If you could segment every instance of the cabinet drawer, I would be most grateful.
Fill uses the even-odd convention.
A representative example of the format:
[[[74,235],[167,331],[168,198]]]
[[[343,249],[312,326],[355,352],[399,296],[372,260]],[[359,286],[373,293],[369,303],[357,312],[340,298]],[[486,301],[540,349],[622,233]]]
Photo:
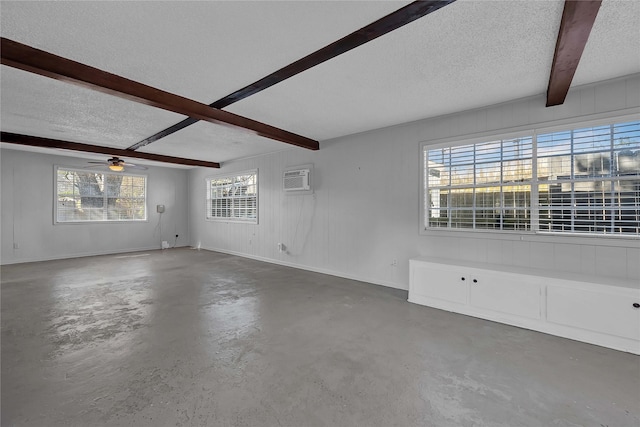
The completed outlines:
[[[468,287],[467,283],[468,279],[465,275],[460,273],[457,269],[449,269],[424,263],[416,264],[412,268],[412,272],[409,292],[411,294],[463,304],[467,304],[467,297]],[[461,279],[465,276],[465,280]]]
[[[640,339],[640,309],[633,306],[634,303],[640,303],[638,296],[639,292],[635,293],[636,297],[613,293],[592,291],[552,286],[547,287],[547,321],[555,323],[636,340]]]
[[[530,276],[503,273],[499,274],[483,273],[472,278],[469,293],[469,302],[472,306],[508,314],[535,319],[541,319],[541,286],[539,280]]]

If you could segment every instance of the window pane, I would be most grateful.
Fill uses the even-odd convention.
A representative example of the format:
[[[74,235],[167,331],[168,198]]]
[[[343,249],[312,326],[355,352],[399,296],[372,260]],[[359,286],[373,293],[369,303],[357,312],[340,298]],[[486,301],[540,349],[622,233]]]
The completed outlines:
[[[530,206],[530,201],[531,185],[523,185],[521,186],[505,186],[502,188],[503,194],[503,207],[506,209],[512,208],[514,209],[521,208],[525,208]]]
[[[577,178],[591,177],[606,176],[611,176],[611,151],[606,151],[608,152],[582,154],[578,153],[574,155],[574,176]]]
[[[539,181],[552,181],[566,179],[571,179],[571,168],[572,164],[570,155],[560,156],[538,157],[537,166],[538,170],[537,171]]]
[[[451,175],[451,185],[473,185],[474,181],[474,165],[468,165],[464,166],[452,166],[449,172]]]
[[[538,189],[539,193],[539,206],[543,207],[560,206],[566,205],[571,207],[571,199],[572,183],[563,183],[561,184],[551,184],[539,185]]]
[[[501,219],[502,211],[499,207],[498,209],[482,209],[476,210],[476,228],[481,229],[501,229]]]
[[[138,197],[144,206],[145,188],[146,178],[119,174],[109,174],[63,169],[58,169],[56,175],[58,180],[57,185],[57,222],[88,221],[99,221],[142,220],[146,219],[146,213],[144,208],[140,211],[140,215],[135,218],[127,213],[133,198]],[[134,182],[138,183],[135,187],[131,185]],[[140,195],[132,194],[136,192]]]
[[[573,146],[574,153],[607,152],[610,151],[612,138],[611,131],[611,126],[606,126],[578,129],[573,131]]]
[[[257,174],[245,174],[229,177],[222,177],[208,180],[207,206],[206,219],[229,219],[255,222],[257,218]]]
[[[612,233],[638,235],[638,220],[640,208],[640,121],[581,128],[537,135],[534,154],[533,136],[434,149],[424,151],[424,193],[425,223],[432,227],[444,227],[513,230],[530,230],[532,223],[539,224],[539,230],[546,231],[607,234]],[[538,206],[535,212],[531,210],[532,188],[538,193]],[[537,176],[533,177],[533,159],[536,159]],[[537,213],[539,217],[532,221],[531,212]]]
[[[502,229],[506,214],[504,194],[505,189],[510,193],[506,200],[517,213],[511,213],[511,228],[528,228],[530,223],[529,204],[531,185],[506,187],[501,183],[529,182],[532,177],[533,138],[527,137],[501,141],[497,141],[454,147],[449,150],[443,149],[429,150],[425,164],[429,166],[427,185],[429,189],[425,194],[428,199],[426,206],[431,226],[448,226],[456,228],[489,228]],[[446,188],[451,186],[465,186],[462,188]]]
[[[476,188],[476,195],[475,206],[478,208],[489,209],[498,209],[502,206],[502,202],[501,187],[497,186],[491,187],[482,187]]]
[[[451,219],[450,223],[452,228],[473,228],[473,210],[469,209],[465,210],[454,210],[450,211]]]
[[[448,171],[451,177],[451,185],[468,185],[474,183],[474,145],[465,145],[451,148],[450,157],[450,161]]]
[[[540,209],[539,214],[539,218],[540,230],[545,231],[572,231],[572,214],[571,207],[567,207],[566,209],[552,208],[554,209]]]
[[[618,233],[640,234],[640,214],[638,208],[625,208],[615,209],[613,212],[613,232]]]
[[[635,150],[628,148],[621,148],[623,149],[616,150],[613,155],[615,160],[616,167],[614,171],[615,175],[633,175],[637,176],[640,175],[640,147]]]
[[[537,136],[538,176],[538,180],[549,180],[566,179],[571,178],[571,168],[572,164],[571,159],[572,145],[571,132],[555,132],[557,133],[545,134]]]
[[[476,183],[478,184],[499,183],[501,180],[501,169],[502,165],[500,161],[496,162],[482,163],[476,165],[475,171]]]
[[[428,210],[429,220],[429,226],[434,227],[448,227],[448,220],[449,220],[447,211],[433,210]]]
[[[450,206],[453,208],[469,207],[473,207],[473,188],[467,188],[465,189],[452,189],[450,192]]]
[[[502,213],[502,230],[530,230],[530,209],[505,209]]]
[[[428,204],[428,208],[431,209],[431,216],[436,218],[440,216],[441,207],[446,208],[447,206],[447,194],[445,190],[444,198],[440,191],[442,190],[436,189],[429,190]]]
[[[633,122],[616,125],[614,125],[614,152],[613,156],[615,160],[615,169],[616,175],[640,175],[640,122]]]

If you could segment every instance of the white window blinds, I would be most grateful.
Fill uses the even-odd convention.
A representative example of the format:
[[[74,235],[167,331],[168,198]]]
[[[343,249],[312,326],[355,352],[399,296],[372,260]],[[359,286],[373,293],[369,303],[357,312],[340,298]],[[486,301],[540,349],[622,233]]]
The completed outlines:
[[[464,145],[436,148],[424,147],[424,228],[450,228],[540,231],[572,233],[640,235],[640,122],[636,121],[540,134]]]
[[[488,229],[510,230],[530,228],[530,200],[532,169],[532,138],[528,137],[429,150],[425,150],[426,179],[428,190],[428,200],[426,226],[453,228]]]
[[[237,175],[218,177],[207,179],[207,207],[206,218],[211,219],[239,221],[257,223],[258,213],[258,206],[257,199],[258,195],[257,174],[257,170]]]

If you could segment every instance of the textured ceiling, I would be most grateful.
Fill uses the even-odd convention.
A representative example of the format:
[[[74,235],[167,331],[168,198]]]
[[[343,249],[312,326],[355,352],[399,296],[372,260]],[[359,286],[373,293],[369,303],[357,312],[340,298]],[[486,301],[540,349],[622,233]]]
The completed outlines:
[[[185,116],[72,85],[45,77],[8,67],[3,66],[0,83],[2,107],[2,130],[31,135],[43,136],[89,144],[125,148],[157,131],[159,126],[168,126],[185,118]]]
[[[321,140],[423,118],[506,101],[544,92],[548,81],[563,3],[543,1],[534,2],[458,1],[435,13],[427,16],[350,52],[228,107],[229,111],[248,116],[300,133],[305,133]]]
[[[503,1],[459,0],[445,8],[226,108],[230,111],[315,139],[323,140],[362,131],[545,93],[563,5],[563,1]],[[212,102],[404,6],[408,1],[250,1],[30,2],[1,1],[0,6],[1,36],[205,103]],[[1,126],[4,131],[124,148],[181,120],[182,116],[2,66],[1,83]],[[604,0],[577,72],[573,85],[589,83],[640,72],[640,1]],[[221,162],[283,149],[290,146],[230,128],[201,122],[141,149],[147,152]]]

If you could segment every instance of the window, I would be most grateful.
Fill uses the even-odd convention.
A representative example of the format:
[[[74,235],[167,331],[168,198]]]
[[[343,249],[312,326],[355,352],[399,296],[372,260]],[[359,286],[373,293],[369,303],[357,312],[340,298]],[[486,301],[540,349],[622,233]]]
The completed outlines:
[[[424,228],[473,229],[625,235],[640,236],[640,121],[543,133],[534,132],[514,138],[437,148],[424,146],[424,195]]]
[[[253,170],[237,175],[230,175],[219,177],[215,177],[207,179],[207,211],[206,218],[213,220],[240,221],[244,222],[257,223],[258,214],[257,199],[258,195],[257,176],[257,170]]]
[[[62,168],[56,168],[56,205],[55,210],[57,223],[80,222],[129,221],[146,221],[146,176],[94,172]]]

